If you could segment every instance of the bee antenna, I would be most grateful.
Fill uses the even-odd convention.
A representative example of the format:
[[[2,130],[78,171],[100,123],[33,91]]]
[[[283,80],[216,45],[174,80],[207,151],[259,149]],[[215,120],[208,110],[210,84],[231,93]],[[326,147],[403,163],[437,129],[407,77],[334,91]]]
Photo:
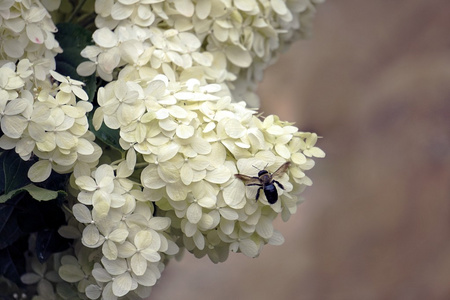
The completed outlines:
[[[253,167],[260,171],[262,170],[257,167],[253,165],[252,164]],[[267,168],[268,164],[268,162],[264,168],[264,170]]]

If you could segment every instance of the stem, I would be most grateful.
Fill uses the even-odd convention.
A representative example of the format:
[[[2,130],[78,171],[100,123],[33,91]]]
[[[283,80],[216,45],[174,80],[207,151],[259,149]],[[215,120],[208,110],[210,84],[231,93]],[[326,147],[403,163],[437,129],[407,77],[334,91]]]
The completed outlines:
[[[67,22],[71,23],[75,16],[86,2],[88,0],[81,0],[77,5],[70,16],[69,17],[67,21]]]

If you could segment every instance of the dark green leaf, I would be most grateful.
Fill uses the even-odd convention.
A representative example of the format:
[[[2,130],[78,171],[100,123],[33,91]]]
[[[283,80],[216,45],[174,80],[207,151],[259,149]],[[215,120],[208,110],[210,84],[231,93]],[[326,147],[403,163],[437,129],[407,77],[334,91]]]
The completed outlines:
[[[39,202],[30,197],[28,198],[25,197],[17,206],[17,216],[19,228],[24,232],[29,233],[35,232],[46,229],[58,229],[60,226],[65,224],[65,216],[59,204],[59,200],[54,200]]]
[[[92,37],[92,33],[81,26],[73,23],[60,23],[56,26],[58,27],[58,31],[55,36],[59,43],[62,48],[66,48],[73,47],[83,49],[87,45],[93,44]]]
[[[25,254],[28,249],[28,236],[23,236],[13,244],[7,248],[0,250],[0,275],[2,275],[8,279],[19,285],[23,285],[19,277],[26,272],[26,265]]]
[[[20,237],[22,233],[18,225],[17,220],[17,216],[14,212],[18,202],[20,202],[24,195],[18,195],[9,201],[5,203],[0,203],[0,249],[4,249],[14,243]]]
[[[35,161],[23,161],[20,156],[16,154],[14,150],[10,150],[4,151],[0,154],[0,166],[1,170],[0,179],[0,194],[8,193],[14,190],[22,187],[30,183],[30,181],[27,175],[29,169],[34,162]]]
[[[42,264],[54,253],[63,251],[67,249],[70,245],[70,240],[66,239],[59,235],[56,229],[48,229],[38,232],[36,240],[36,245],[35,252],[38,259]]]
[[[84,88],[88,95],[91,103],[95,95],[97,87],[95,74],[85,77],[80,76],[76,71],[76,69],[80,63],[86,60],[80,54],[83,49],[88,45],[92,44],[92,36],[91,32],[78,25],[70,23],[62,23],[58,25],[58,30],[56,38],[64,52],[59,54],[55,57],[56,63],[56,71],[64,75],[69,76],[73,79],[79,80],[85,83]]]

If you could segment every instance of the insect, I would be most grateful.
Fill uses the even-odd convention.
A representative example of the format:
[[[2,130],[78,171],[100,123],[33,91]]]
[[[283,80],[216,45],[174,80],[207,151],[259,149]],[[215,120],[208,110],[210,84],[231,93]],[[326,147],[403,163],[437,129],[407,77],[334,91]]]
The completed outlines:
[[[258,200],[260,195],[260,191],[263,190],[266,197],[269,203],[272,204],[276,203],[278,199],[278,193],[275,184],[277,184],[280,188],[284,190],[284,186],[274,178],[282,176],[286,172],[289,167],[291,163],[287,162],[282,165],[273,173],[271,173],[264,169],[259,171],[257,176],[249,176],[241,174],[235,174],[235,177],[240,179],[244,182],[246,186],[259,186],[256,196],[256,200]]]

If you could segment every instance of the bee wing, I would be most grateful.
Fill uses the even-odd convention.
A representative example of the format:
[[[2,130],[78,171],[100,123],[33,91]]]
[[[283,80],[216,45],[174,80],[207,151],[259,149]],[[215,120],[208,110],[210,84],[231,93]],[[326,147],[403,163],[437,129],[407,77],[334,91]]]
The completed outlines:
[[[261,183],[258,177],[253,177],[241,174],[235,174],[235,177],[243,181],[246,185],[251,184],[261,184]]]
[[[277,169],[272,175],[272,177],[277,177],[281,176],[286,172],[289,167],[291,163],[291,162],[287,161],[289,162],[286,162]]]

